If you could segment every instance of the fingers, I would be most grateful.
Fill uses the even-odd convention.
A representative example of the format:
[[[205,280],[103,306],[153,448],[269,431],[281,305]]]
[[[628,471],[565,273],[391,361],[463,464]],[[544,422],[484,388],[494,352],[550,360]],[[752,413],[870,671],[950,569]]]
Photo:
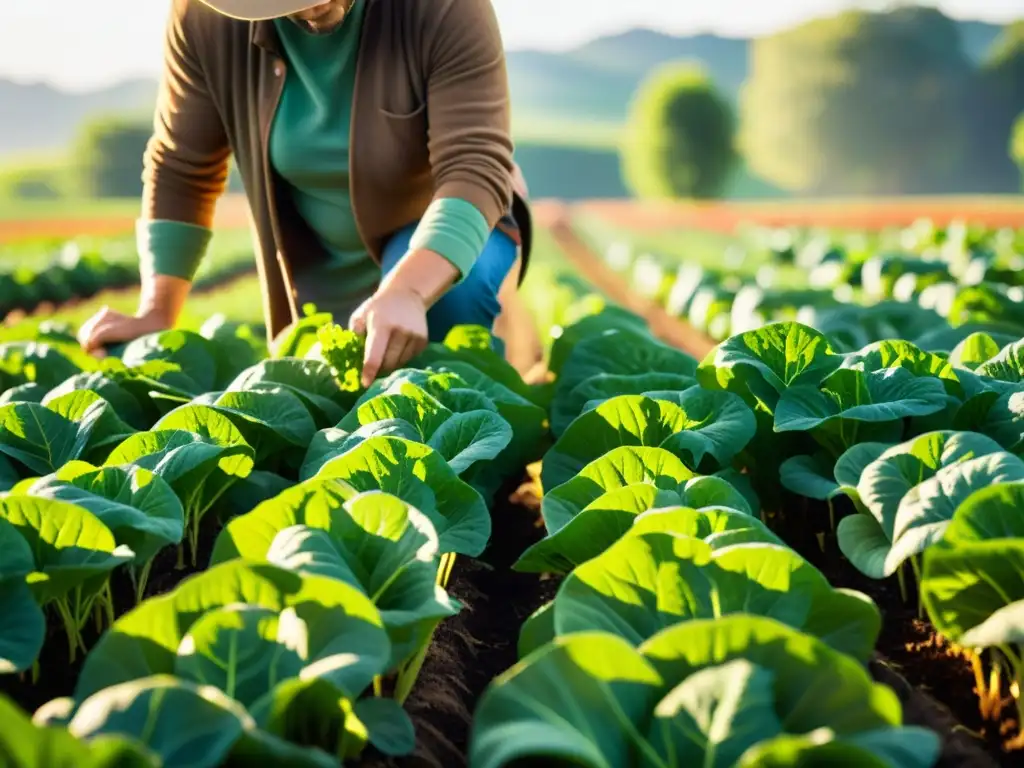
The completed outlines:
[[[370,305],[370,301],[366,301],[357,308],[350,317],[349,324],[349,330],[359,335],[365,335],[367,328],[367,313]]]
[[[390,336],[390,329],[376,323],[367,322],[368,328],[361,381],[363,387],[367,388],[371,386],[380,371],[389,342]]]
[[[86,352],[98,357],[106,356],[103,347],[108,344],[128,341],[141,334],[143,330],[136,319],[112,310],[108,307],[105,307],[84,323],[79,330],[77,337],[78,342]]]

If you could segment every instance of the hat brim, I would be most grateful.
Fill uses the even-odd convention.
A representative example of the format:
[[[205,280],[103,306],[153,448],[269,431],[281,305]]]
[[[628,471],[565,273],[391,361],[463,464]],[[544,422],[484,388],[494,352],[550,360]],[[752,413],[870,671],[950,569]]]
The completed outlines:
[[[283,17],[321,5],[325,0],[201,0],[207,5],[223,15],[240,20],[251,21],[261,21]]]

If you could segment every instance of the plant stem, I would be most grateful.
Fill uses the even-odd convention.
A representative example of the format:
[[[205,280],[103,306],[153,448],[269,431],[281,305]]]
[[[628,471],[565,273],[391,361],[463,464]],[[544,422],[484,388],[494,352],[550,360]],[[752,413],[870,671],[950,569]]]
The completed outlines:
[[[144,598],[145,589],[147,585],[153,562],[153,559],[149,559],[144,565],[136,583],[136,605],[140,604]]]
[[[922,580],[921,573],[921,567],[917,556],[912,556],[910,559],[911,566],[914,574],[915,584],[915,590],[917,597],[917,610],[919,619],[924,619],[924,607],[921,595],[921,584]]]
[[[439,566],[437,581],[436,583],[441,587],[446,588],[451,576],[454,566],[457,557],[455,553],[447,553],[442,556]]]
[[[904,565],[901,563],[897,570],[897,574],[898,580],[902,601],[905,605],[908,599],[907,588],[904,571]]]
[[[436,627],[421,646],[414,657],[398,671],[393,699],[402,706],[411,693],[425,660],[428,650],[431,646]]]

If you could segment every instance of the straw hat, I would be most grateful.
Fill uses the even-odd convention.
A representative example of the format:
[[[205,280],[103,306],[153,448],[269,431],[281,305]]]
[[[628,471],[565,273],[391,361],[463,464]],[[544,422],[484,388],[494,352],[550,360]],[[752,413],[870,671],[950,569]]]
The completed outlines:
[[[283,17],[324,4],[331,0],[201,0],[207,5],[226,16],[247,21],[258,21]]]

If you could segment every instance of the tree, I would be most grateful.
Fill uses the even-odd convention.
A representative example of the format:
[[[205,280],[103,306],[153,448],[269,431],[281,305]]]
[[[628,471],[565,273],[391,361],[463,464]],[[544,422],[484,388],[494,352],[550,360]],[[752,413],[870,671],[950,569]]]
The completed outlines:
[[[732,109],[700,67],[687,64],[668,64],[655,71],[639,89],[632,103],[622,155],[623,175],[627,185],[635,195],[645,198],[673,198],[680,197],[715,198],[722,194],[738,161],[734,140],[735,118]]]
[[[142,192],[143,155],[153,130],[151,122],[124,116],[101,116],[87,122],[80,131],[74,152],[81,192],[90,197],[139,197]]]
[[[1024,21],[1006,27],[994,43],[978,74],[978,85],[974,92],[974,102],[970,112],[974,121],[975,172],[986,181],[985,192],[1016,192],[1020,189],[1017,167],[1006,151],[1015,122],[1024,110]]]
[[[882,13],[852,11],[802,24],[792,29],[754,41],[751,54],[751,75],[741,95],[739,145],[754,173],[787,190],[807,194],[898,194],[952,191],[959,182],[969,154],[969,126],[965,116],[973,69],[961,47],[956,24],[937,10],[923,7],[903,7]]]
[[[1020,181],[1021,189],[1024,189],[1024,112],[1022,112],[1016,122],[1011,143],[1011,155],[1018,167],[1021,177]]]

